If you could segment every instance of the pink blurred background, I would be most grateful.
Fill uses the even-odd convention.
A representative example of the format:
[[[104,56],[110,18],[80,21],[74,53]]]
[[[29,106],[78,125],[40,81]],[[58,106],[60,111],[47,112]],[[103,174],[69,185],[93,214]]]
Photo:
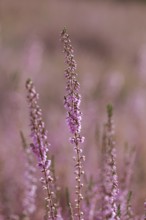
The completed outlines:
[[[124,146],[127,141],[130,146],[136,146],[137,155],[134,170],[133,184],[130,186],[133,190],[134,203],[138,213],[142,211],[143,207],[143,203],[146,196],[146,92],[146,4],[139,1],[95,1],[55,0],[31,0],[27,1],[15,0],[1,0],[0,3],[0,186],[1,210],[7,209],[7,213],[15,210],[19,212],[19,202],[23,188],[24,157],[19,132],[23,131],[29,143],[29,129],[28,110],[26,100],[25,82],[27,78],[31,78],[34,82],[37,90],[40,94],[40,105],[43,111],[44,118],[48,132],[48,137],[51,144],[50,152],[55,155],[56,161],[56,169],[60,184],[64,189],[68,185],[72,191],[74,186],[73,163],[72,158],[73,154],[73,150],[68,140],[70,134],[69,133],[65,123],[65,111],[63,105],[63,98],[65,89],[64,71],[65,67],[59,35],[63,27],[66,26],[71,37],[75,52],[78,69],[79,79],[81,86],[83,120],[82,133],[86,139],[84,146],[86,158],[85,169],[89,177],[90,173],[96,177],[98,174],[98,152],[101,147],[102,126],[106,118],[106,105],[111,102],[114,107],[114,114],[116,133],[118,165],[119,177],[122,172]],[[38,194],[38,207],[41,207],[42,200],[41,191]],[[38,220],[42,214],[42,208],[37,215]]]

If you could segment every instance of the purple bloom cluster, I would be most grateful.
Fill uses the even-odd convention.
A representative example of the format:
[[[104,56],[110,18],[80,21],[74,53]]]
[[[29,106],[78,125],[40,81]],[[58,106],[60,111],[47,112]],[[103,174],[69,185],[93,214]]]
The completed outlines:
[[[54,202],[54,197],[53,199],[54,194],[51,190],[51,185],[53,181],[53,179],[50,170],[51,161],[49,160],[47,156],[48,148],[49,144],[47,138],[47,133],[42,117],[42,113],[40,108],[38,104],[38,100],[39,96],[36,92],[35,88],[32,81],[30,79],[26,81],[27,96],[30,112],[30,119],[31,135],[33,142],[31,145],[32,150],[36,156],[38,161],[38,166],[39,166],[42,173],[43,173],[43,177],[41,177],[41,181],[43,185],[43,189],[46,190],[47,198],[46,196],[47,208],[47,213],[48,219],[56,220],[56,205]]]
[[[65,71],[65,77],[67,82],[66,91],[66,95],[64,98],[64,105],[67,111],[67,115],[66,119],[71,133],[74,136],[70,138],[70,142],[75,145],[74,146],[75,155],[74,159],[75,163],[75,176],[76,184],[75,188],[76,188],[75,194],[76,192],[75,206],[76,210],[75,217],[79,220],[84,219],[82,210],[81,203],[83,199],[82,192],[83,184],[81,181],[83,174],[84,176],[83,165],[83,161],[85,160],[85,156],[83,155],[81,146],[78,145],[84,142],[84,137],[80,136],[81,128],[81,124],[82,114],[80,110],[81,95],[79,94],[79,90],[80,86],[76,78],[77,77],[76,68],[76,63],[74,59],[74,52],[72,47],[70,38],[66,31],[66,29],[64,29],[61,34],[61,40],[63,44],[65,57],[65,61],[67,65],[67,69]]]
[[[63,43],[64,46],[65,60],[68,67],[67,68],[65,71],[65,77],[67,81],[66,92],[67,93],[65,97],[64,98],[64,105],[67,111],[67,115],[66,120],[69,127],[70,131],[75,137],[70,139],[70,142],[73,143],[81,143],[84,141],[84,137],[81,137],[80,134],[81,130],[81,126],[82,114],[80,110],[81,96],[79,93],[80,84],[79,83],[76,78],[77,74],[75,71],[76,71],[76,62],[74,59],[74,53],[69,36],[66,32],[65,28],[61,34],[61,39]]]
[[[49,176],[50,171],[49,169],[51,161],[47,159],[48,146],[49,146],[47,139],[47,133],[45,128],[44,123],[42,119],[42,113],[40,107],[39,107],[37,102],[39,97],[38,93],[36,93],[34,86],[31,80],[29,80],[26,82],[26,86],[28,93],[27,97],[29,105],[30,113],[30,119],[31,135],[33,142],[31,145],[31,147],[38,160],[38,164],[42,171],[43,172],[45,167],[46,171],[47,169],[47,173]]]

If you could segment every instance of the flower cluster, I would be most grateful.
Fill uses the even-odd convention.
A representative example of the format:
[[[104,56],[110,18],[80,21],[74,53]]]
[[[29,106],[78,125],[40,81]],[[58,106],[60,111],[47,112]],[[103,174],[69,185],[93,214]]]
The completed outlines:
[[[67,65],[67,69],[65,71],[65,76],[67,84],[66,89],[66,95],[64,98],[64,105],[67,111],[67,115],[66,119],[71,133],[74,136],[70,138],[70,142],[75,145],[74,146],[75,154],[76,154],[74,158],[75,164],[76,186],[76,193],[77,197],[75,200],[76,216],[78,220],[84,219],[83,215],[83,211],[81,209],[81,201],[83,200],[82,191],[83,184],[81,181],[82,177],[84,173],[83,168],[83,162],[85,159],[84,155],[83,155],[81,146],[79,144],[83,143],[85,138],[80,135],[81,129],[81,124],[82,114],[80,108],[81,96],[79,93],[80,84],[78,82],[76,78],[77,77],[76,68],[76,63],[74,59],[74,52],[72,47],[70,38],[66,31],[66,29],[64,29],[61,34],[61,40],[63,44],[65,57],[65,61]]]
[[[41,178],[41,181],[43,185],[43,187],[46,192],[47,196],[45,200],[46,200],[47,204],[47,213],[48,219],[55,220],[56,218],[56,205],[54,201],[54,197],[55,197],[51,186],[53,182],[53,179],[50,170],[51,160],[49,160],[47,155],[49,144],[47,138],[47,133],[42,117],[42,113],[40,108],[38,104],[38,100],[39,96],[35,89],[33,82],[29,79],[28,79],[26,83],[27,94],[27,98],[29,106],[30,112],[30,119],[31,135],[33,142],[31,145],[32,150],[36,156],[38,161],[38,165],[43,175]]]
[[[84,137],[81,137],[80,134],[81,130],[81,126],[82,114],[80,110],[81,96],[79,93],[80,84],[79,83],[76,78],[77,75],[76,70],[76,62],[74,59],[74,53],[69,36],[66,32],[66,30],[64,29],[61,34],[61,39],[63,43],[64,47],[65,59],[66,65],[67,63],[67,68],[65,71],[65,77],[67,81],[66,91],[66,95],[64,98],[64,107],[65,107],[67,111],[67,115],[66,120],[69,127],[70,131],[74,136],[75,137],[70,139],[71,143],[73,143],[77,144],[84,141]]]
[[[74,157],[75,191],[75,200],[72,204],[72,196],[70,200],[70,197],[68,189],[66,191],[66,200],[64,193],[64,186],[60,189],[56,176],[54,158],[49,155],[48,152],[50,144],[48,143],[47,132],[42,116],[42,112],[38,104],[39,99],[39,95],[36,91],[33,83],[29,78],[26,83],[27,95],[28,106],[29,104],[30,122],[31,134],[32,142],[29,148],[22,133],[21,132],[22,145],[24,146],[25,158],[25,172],[23,181],[24,187],[22,198],[21,212],[16,211],[16,213],[9,210],[9,206],[6,206],[5,211],[1,213],[3,219],[20,220],[31,219],[36,208],[36,185],[35,170],[32,158],[31,149],[37,159],[38,168],[41,170],[41,181],[45,194],[46,213],[43,219],[46,220],[126,220],[146,220],[146,202],[144,202],[144,215],[136,215],[132,206],[132,189],[131,185],[135,160],[135,155],[136,149],[125,152],[125,156],[123,162],[123,167],[121,176],[119,182],[118,180],[116,160],[116,147],[114,126],[113,117],[113,109],[111,105],[107,105],[107,120],[104,126],[102,142],[102,151],[100,157],[101,162],[98,170],[98,174],[95,178],[84,173],[83,165],[85,158],[82,145],[84,138],[81,134],[82,113],[80,109],[81,100],[80,89],[80,85],[77,79],[77,75],[76,71],[77,67],[74,57],[74,53],[70,38],[65,28],[61,33],[61,40],[63,44],[63,51],[65,55],[65,62],[67,66],[65,70],[66,88],[66,92],[64,98],[64,106],[67,112],[66,120],[71,134],[69,139],[74,151]],[[2,196],[3,204],[7,202],[4,195],[6,190],[5,189]],[[36,218],[40,219],[39,212]]]

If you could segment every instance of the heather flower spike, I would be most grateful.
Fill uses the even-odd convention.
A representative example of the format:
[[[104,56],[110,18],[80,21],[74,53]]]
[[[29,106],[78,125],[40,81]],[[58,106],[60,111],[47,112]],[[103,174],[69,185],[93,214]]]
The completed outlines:
[[[56,205],[54,201],[54,197],[55,197],[54,193],[52,190],[53,179],[52,176],[50,169],[51,162],[48,158],[47,155],[49,144],[47,138],[47,133],[42,117],[42,112],[38,104],[39,95],[36,91],[33,83],[29,78],[26,82],[27,95],[27,99],[29,107],[30,115],[30,119],[31,137],[33,142],[31,145],[32,150],[36,157],[38,161],[38,165],[42,173],[41,182],[43,186],[43,188],[46,192],[46,198],[45,198],[47,205],[46,204],[47,214],[47,218],[53,220],[57,219],[56,218]]]
[[[83,214],[82,207],[81,203],[83,199],[82,192],[83,183],[82,182],[82,177],[84,173],[83,168],[84,155],[82,154],[82,150],[81,145],[84,141],[84,137],[82,137],[80,133],[81,131],[81,126],[82,114],[80,108],[81,96],[79,93],[80,84],[77,80],[76,65],[77,67],[76,62],[74,59],[74,52],[72,47],[70,38],[67,32],[66,28],[64,28],[61,34],[61,40],[63,44],[65,57],[65,62],[67,65],[67,67],[65,71],[66,85],[66,94],[64,98],[64,106],[67,111],[67,113],[66,120],[70,131],[72,135],[71,139],[70,137],[70,142],[74,145],[75,155],[74,159],[75,163],[76,187],[76,193],[75,206],[76,210],[75,215],[78,220],[84,219]]]
[[[116,166],[116,154],[115,150],[114,131],[114,126],[112,117],[113,115],[113,108],[110,104],[107,107],[107,113],[108,119],[107,117],[107,122],[104,126],[103,140],[102,147],[102,211],[101,216],[102,214],[102,219],[113,220],[118,220],[120,219],[119,215],[119,211],[117,201],[117,199],[119,192],[118,184]]]
[[[36,192],[37,188],[35,174],[36,170],[33,164],[33,158],[31,153],[31,149],[28,146],[26,142],[26,140],[22,131],[21,130],[20,135],[21,139],[23,148],[25,153],[25,164],[24,183],[25,187],[24,189],[22,205],[23,207],[23,215],[26,217],[28,217],[34,213],[36,209]]]

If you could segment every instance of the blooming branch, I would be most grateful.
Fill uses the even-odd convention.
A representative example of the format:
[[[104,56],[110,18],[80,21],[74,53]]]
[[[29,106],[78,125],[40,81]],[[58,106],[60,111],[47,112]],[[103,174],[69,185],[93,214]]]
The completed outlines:
[[[64,47],[65,61],[67,65],[67,69],[65,71],[65,76],[67,85],[66,86],[66,94],[64,98],[64,105],[67,111],[67,113],[66,120],[70,130],[72,137],[71,136],[70,141],[74,146],[75,154],[76,154],[74,158],[75,162],[75,172],[76,178],[75,178],[77,183],[76,186],[76,193],[77,197],[75,201],[76,215],[77,219],[81,220],[82,218],[83,220],[83,212],[81,209],[81,201],[83,200],[82,191],[83,184],[81,181],[83,173],[84,175],[83,166],[83,161],[85,158],[82,152],[81,144],[84,142],[84,137],[82,137],[80,133],[81,131],[81,126],[82,114],[80,110],[81,94],[80,96],[79,91],[80,85],[76,78],[77,77],[76,68],[76,62],[74,59],[74,53],[69,36],[66,31],[66,29],[64,29],[61,34],[61,40],[63,44]]]
[[[48,219],[55,220],[56,218],[56,205],[54,201],[54,193],[51,186],[53,183],[53,179],[50,170],[51,161],[48,159],[47,155],[49,144],[47,138],[47,133],[42,117],[42,112],[38,104],[39,95],[38,94],[35,89],[33,82],[29,79],[26,82],[27,96],[27,100],[29,105],[30,115],[31,139],[32,137],[33,142],[31,145],[32,150],[36,156],[38,161],[38,165],[43,175],[41,178],[41,181],[43,185],[43,188],[46,192],[47,196],[45,200],[46,200],[47,206],[47,213]]]

